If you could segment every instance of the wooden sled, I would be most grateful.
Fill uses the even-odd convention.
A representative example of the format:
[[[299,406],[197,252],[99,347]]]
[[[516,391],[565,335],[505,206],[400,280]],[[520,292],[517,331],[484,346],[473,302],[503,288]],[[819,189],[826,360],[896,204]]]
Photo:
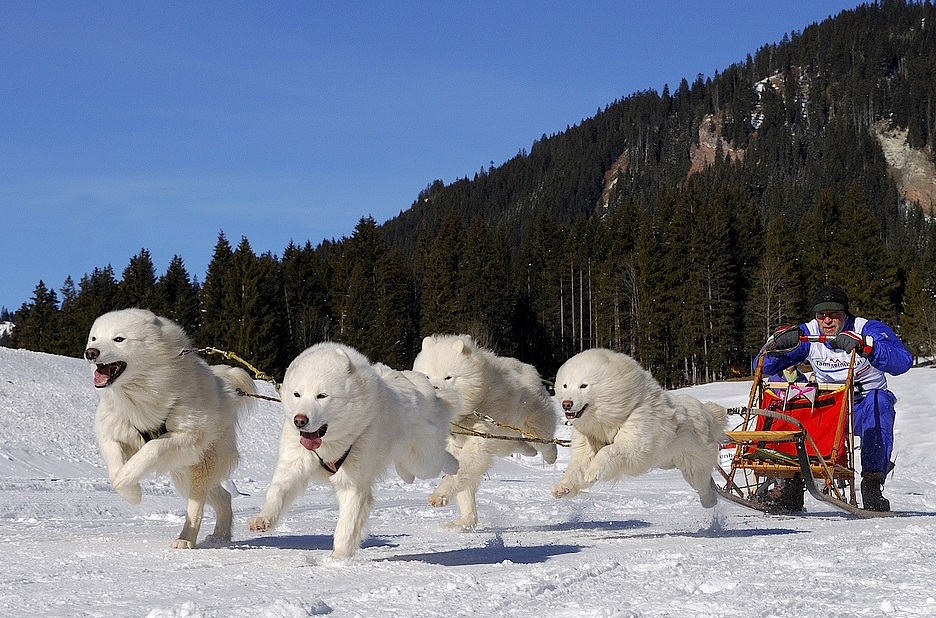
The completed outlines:
[[[854,394],[853,376],[855,352],[851,357],[845,384],[822,384],[803,382],[770,382],[763,378],[763,362],[766,346],[759,356],[747,407],[739,409],[742,420],[735,430],[725,432],[730,442],[722,447],[731,459],[717,468],[713,484],[718,494],[724,499],[746,507],[769,513],[798,514],[783,509],[775,499],[785,483],[802,482],[812,497],[850,515],[864,518],[900,516],[904,513],[889,511],[873,511],[859,508],[857,498],[853,427],[852,422]],[[812,342],[825,340],[823,336],[805,336],[800,339]]]

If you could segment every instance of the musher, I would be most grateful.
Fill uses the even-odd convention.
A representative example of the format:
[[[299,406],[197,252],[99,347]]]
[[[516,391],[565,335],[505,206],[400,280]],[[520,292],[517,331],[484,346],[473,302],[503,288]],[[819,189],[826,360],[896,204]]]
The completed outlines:
[[[893,466],[891,462],[896,398],[888,389],[885,374],[900,375],[909,370],[913,361],[912,356],[891,328],[881,321],[854,316],[849,310],[849,299],[841,287],[829,286],[818,290],[813,299],[813,320],[799,325],[778,328],[773,336],[776,349],[769,351],[764,359],[763,370],[766,375],[777,374],[804,361],[810,362],[816,383],[845,383],[852,351],[857,350],[854,378],[855,389],[853,414],[854,434],[860,438],[861,483],[862,507],[867,510],[890,511],[890,503],[883,495],[883,486],[887,475]],[[803,479],[798,476],[785,484],[778,500],[784,510],[803,511]],[[800,342],[800,335],[825,335],[832,340],[826,343]]]

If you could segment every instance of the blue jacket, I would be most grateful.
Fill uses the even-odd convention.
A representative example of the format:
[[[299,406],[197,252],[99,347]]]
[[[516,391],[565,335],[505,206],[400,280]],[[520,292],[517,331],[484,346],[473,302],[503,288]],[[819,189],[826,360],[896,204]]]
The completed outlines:
[[[857,384],[861,384],[865,391],[876,388],[887,389],[885,374],[898,375],[908,371],[913,361],[912,356],[889,326],[879,321],[849,316],[842,330],[851,330],[873,340],[872,352],[868,358],[857,356],[854,378]],[[782,354],[767,354],[764,359],[763,372],[767,375],[776,374],[786,368],[807,360],[812,364],[817,374],[817,381],[844,382],[850,354],[834,348],[828,343],[817,343],[801,342],[797,347]],[[813,320],[799,325],[803,331],[812,334],[820,334],[818,322]]]

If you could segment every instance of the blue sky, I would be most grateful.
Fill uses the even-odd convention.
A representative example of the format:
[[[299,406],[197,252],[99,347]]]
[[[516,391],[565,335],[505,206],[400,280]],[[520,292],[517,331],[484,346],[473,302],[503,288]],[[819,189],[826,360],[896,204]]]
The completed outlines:
[[[0,9],[0,304],[13,312],[29,300],[40,279],[57,292],[69,274],[77,282],[96,267],[113,266],[118,279],[131,258],[146,247],[160,276],[174,254],[182,257],[190,274],[202,280],[220,231],[236,246],[245,235],[256,253],[281,253],[288,244],[348,237],[362,216],[384,221],[411,206],[419,191],[436,179],[448,183],[509,159],[541,136],[557,133],[632,93],[713,75],[767,44],[861,3],[841,0],[570,1],[444,1],[96,2],[5,0]]]

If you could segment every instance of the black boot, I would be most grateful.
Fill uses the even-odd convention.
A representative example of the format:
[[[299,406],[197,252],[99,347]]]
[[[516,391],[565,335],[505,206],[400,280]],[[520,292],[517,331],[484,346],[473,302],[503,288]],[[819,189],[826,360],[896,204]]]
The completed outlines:
[[[863,509],[867,510],[885,512],[890,510],[890,506],[889,502],[882,494],[884,474],[880,472],[868,472],[862,474],[862,479],[860,485]]]
[[[776,514],[788,514],[805,512],[804,501],[805,482],[802,476],[796,474],[792,478],[784,479],[780,487],[771,491],[772,495],[769,497],[767,511]]]

